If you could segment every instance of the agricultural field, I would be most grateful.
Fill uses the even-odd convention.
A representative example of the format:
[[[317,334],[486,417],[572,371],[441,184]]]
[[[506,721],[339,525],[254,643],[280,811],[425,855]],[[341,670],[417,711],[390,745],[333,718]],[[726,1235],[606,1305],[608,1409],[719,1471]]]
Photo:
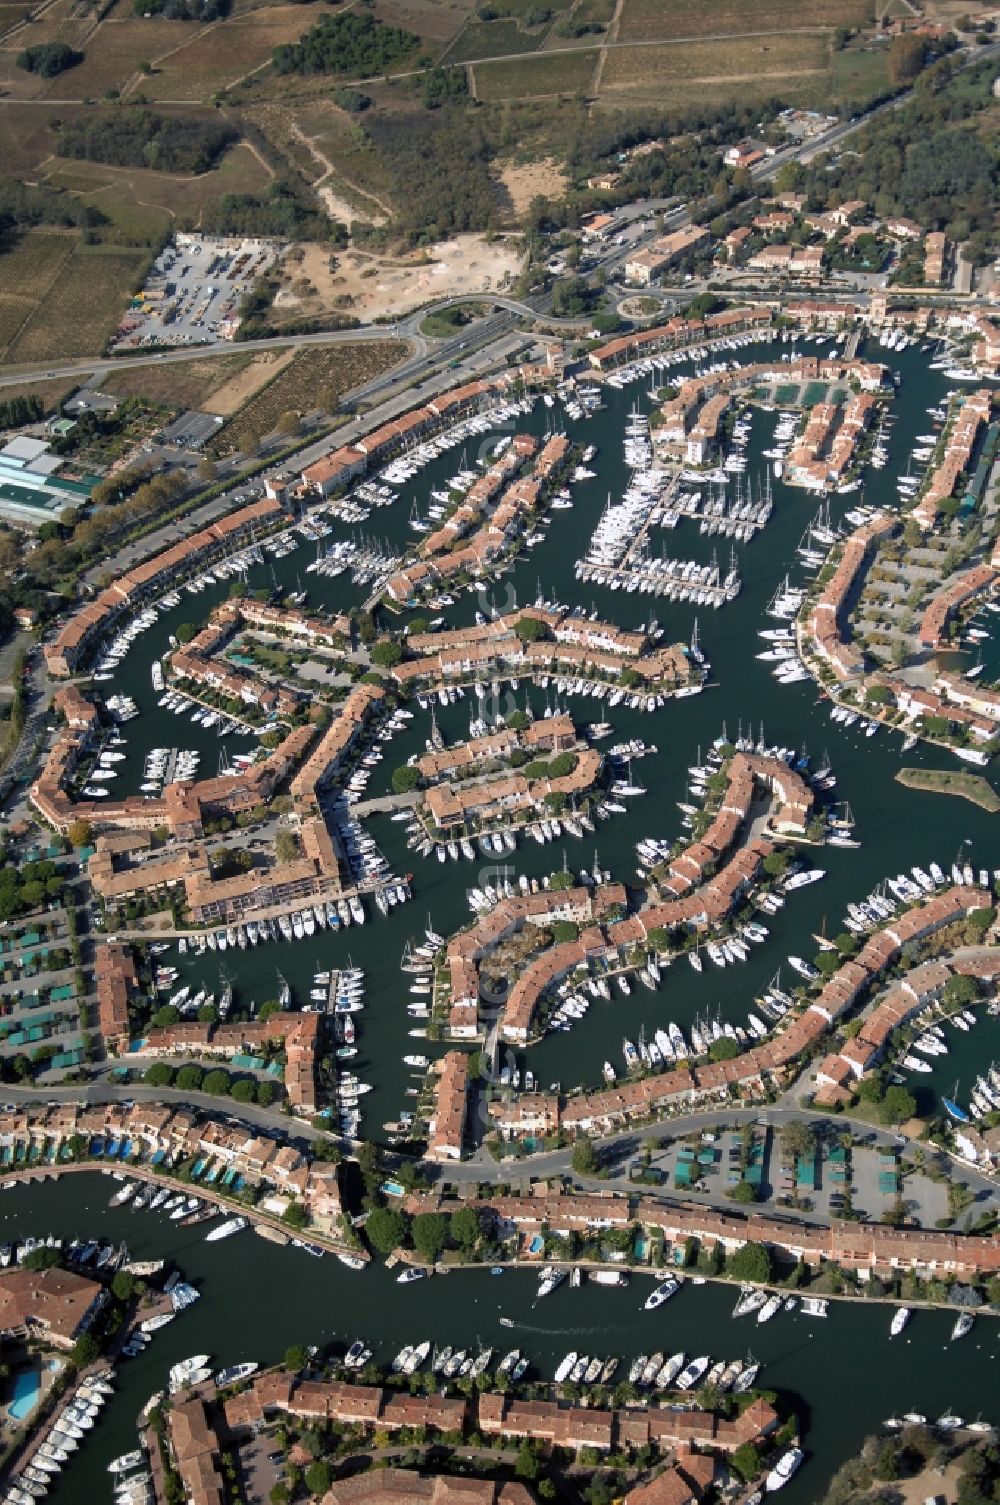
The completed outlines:
[[[189,35],[189,23],[133,17],[130,6],[122,12],[122,19],[115,19],[115,13],[101,22],[83,47],[85,59],[70,71],[44,83],[43,93],[54,98],[101,99],[108,90],[115,89],[124,92],[128,85],[142,78],[141,65],[183,42]]]
[[[10,28],[16,25],[29,14],[30,6],[26,4],[0,4],[0,38],[2,38]]]
[[[272,180],[269,170],[245,143],[237,143],[211,172],[192,177],[77,160],[50,159],[45,181],[78,194],[84,202],[101,209],[110,219],[114,228],[103,233],[109,238],[121,237],[125,241],[148,240],[162,233],[176,220],[196,227],[204,205],[229,192],[263,192]]]
[[[510,99],[522,99],[588,91],[594,76],[599,53],[592,50],[546,55],[516,61],[475,64],[473,70],[477,97],[486,102]]]
[[[878,44],[869,44],[863,47],[852,47],[833,53],[830,97],[835,104],[860,107],[883,92],[889,86],[886,48]]]
[[[375,17],[385,24],[413,32],[429,42],[443,43],[457,34],[474,10],[474,0],[376,0],[371,8]]]
[[[406,357],[409,348],[404,342],[386,340],[312,347],[299,351],[274,379],[243,405],[233,418],[221,428],[211,445],[213,454],[221,455],[256,446],[260,438],[273,432],[281,416],[288,411],[304,414],[315,409],[319,392],[337,398],[388,371]]]
[[[542,45],[551,23],[530,29],[523,28],[516,20],[503,18],[492,22],[471,20],[442,55],[441,62],[448,64],[473,61],[480,58],[499,57],[533,52]]]
[[[0,400],[8,401],[20,397],[34,396],[41,400],[46,416],[57,411],[61,402],[79,388],[79,380],[63,378],[47,380],[43,379],[35,382],[26,381],[23,385],[5,385],[0,392]]]
[[[142,397],[148,402],[181,410],[194,409],[229,417],[294,358],[294,350],[288,349],[259,352],[240,351],[153,366],[147,365],[112,369],[100,385],[103,392],[122,397]]]
[[[615,0],[580,0],[572,15],[573,22],[609,24],[613,17],[615,6]]]
[[[77,49],[82,49],[87,38],[94,30],[96,25],[96,7],[92,9],[76,0],[51,0],[44,8],[36,5],[10,6],[11,10],[19,10],[25,16],[35,11],[35,16],[17,36],[16,41],[20,46],[50,42],[63,42]]]
[[[601,86],[602,99],[627,91],[630,99],[666,102],[665,96],[677,85],[701,84],[700,93],[704,99],[704,83],[711,83],[713,100],[717,84],[745,84],[760,94],[786,94],[802,75],[827,75],[830,61],[830,39],[820,35],[787,35],[727,41],[613,49],[607,55]]]
[[[208,102],[215,94],[268,63],[274,48],[283,43],[294,42],[325,16],[336,14],[334,7],[323,4],[310,5],[307,16],[302,5],[268,6],[203,28],[180,22],[185,34],[176,37],[168,53],[153,55],[154,72],[142,81],[142,90],[151,99],[186,100]]]
[[[792,0],[769,0],[765,6],[754,5],[748,0],[715,0],[710,7],[698,0],[625,0],[617,40],[633,41],[706,36],[748,36],[756,32],[791,30],[804,27],[866,26],[874,16],[871,0]]]
[[[8,313],[14,302],[8,293],[0,326],[0,362],[30,363],[62,358],[68,359],[101,353],[118,322],[132,289],[140,283],[149,260],[149,252],[85,245],[68,235],[71,253],[60,261],[50,258],[48,283],[43,287],[40,275],[31,285],[37,290],[29,301],[30,310],[16,331],[11,331]],[[40,237],[52,238],[47,232],[31,231],[14,251],[0,258],[0,289],[11,287],[11,276],[18,280],[13,284],[23,289],[24,260]]]
[[[0,297],[16,296],[20,299],[35,302],[44,297],[59,276],[74,250],[77,240],[76,232],[38,229],[28,233],[8,252],[0,257]]]

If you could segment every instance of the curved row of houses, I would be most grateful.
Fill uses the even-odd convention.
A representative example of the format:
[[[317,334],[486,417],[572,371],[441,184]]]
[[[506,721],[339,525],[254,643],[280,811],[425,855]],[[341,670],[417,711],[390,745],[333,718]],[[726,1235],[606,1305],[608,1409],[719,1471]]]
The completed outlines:
[[[871,934],[857,955],[844,962],[778,1033],[729,1060],[685,1065],[599,1090],[560,1098],[553,1094],[525,1094],[490,1106],[493,1125],[500,1134],[609,1133],[658,1114],[730,1097],[733,1092],[758,1092],[767,1082],[797,1071],[896,961],[906,946],[924,940],[984,907],[984,893],[976,887],[955,886],[908,909]],[[538,972],[529,967],[520,976],[506,1004],[500,1033],[507,1038],[524,1039],[542,991],[552,980],[586,961],[617,959],[623,931],[629,945],[647,940],[651,930],[700,922],[690,906],[704,904],[698,893],[679,900],[649,907],[623,921],[585,929],[570,949],[554,946],[542,954]],[[464,1009],[471,1020],[479,959],[528,916],[516,908],[528,900],[508,900],[448,947],[454,990],[464,989]],[[843,1085],[874,1063],[890,1030],[881,1015],[866,1022],[860,1042],[837,1048],[821,1065],[820,1085],[834,1102]],[[435,1158],[460,1158],[463,1148],[464,1112],[457,1114],[451,1101],[448,1120],[459,1132],[434,1141]],[[583,890],[559,895],[569,907],[586,902]],[[926,1001],[925,984],[918,976],[912,993]],[[510,1018],[523,1034],[511,1035]],[[900,1021],[890,1008],[891,1028]],[[462,1018],[459,1009],[453,1009],[453,1020]]]
[[[634,946],[646,947],[653,931],[684,928],[705,929],[724,919],[759,875],[763,860],[774,848],[774,842],[762,836],[737,848],[736,843],[751,813],[757,788],[765,790],[771,802],[770,827],[777,836],[803,837],[814,808],[814,795],[805,780],[780,759],[738,752],[726,764],[727,788],[708,829],[670,860],[642,910],[624,918],[600,919],[623,908],[628,897],[622,885],[602,885],[592,890],[583,887],[504,899],[471,927],[448,941],[447,958],[451,983],[451,1033],[456,1037],[471,1036],[478,1027],[480,965],[502,942],[528,925],[542,926],[567,919],[582,926],[577,939],[548,947],[521,969],[507,999],[499,1027],[502,1038],[522,1044],[535,1032],[537,1010],[547,990],[579,967],[620,965]]]

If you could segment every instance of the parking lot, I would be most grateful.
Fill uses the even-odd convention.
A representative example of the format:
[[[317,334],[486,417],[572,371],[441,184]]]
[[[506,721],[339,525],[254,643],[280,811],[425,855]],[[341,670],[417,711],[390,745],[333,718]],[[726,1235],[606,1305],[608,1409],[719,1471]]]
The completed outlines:
[[[248,1505],[268,1505],[272,1489],[285,1472],[284,1461],[278,1451],[274,1433],[265,1432],[254,1437],[239,1447],[237,1451],[237,1463],[244,1497]]]
[[[801,1212],[825,1222],[847,1205],[864,1221],[878,1222],[902,1200],[908,1220],[929,1229],[948,1216],[947,1184],[924,1173],[912,1151],[906,1154],[865,1142],[864,1137],[848,1150],[835,1138],[822,1142],[816,1155],[793,1164],[782,1160],[780,1145],[770,1131],[757,1137],[747,1165],[746,1179],[755,1187],[758,1204]],[[665,1190],[704,1205],[721,1205],[741,1179],[741,1137],[738,1131],[721,1131],[676,1141],[652,1154],[649,1168]],[[632,1161],[633,1174],[643,1168],[643,1162]]]
[[[154,346],[204,345],[231,341],[238,326],[241,299],[282,254],[283,242],[252,237],[228,238],[181,233],[159,254],[140,293],[134,298],[111,345],[117,351]]]

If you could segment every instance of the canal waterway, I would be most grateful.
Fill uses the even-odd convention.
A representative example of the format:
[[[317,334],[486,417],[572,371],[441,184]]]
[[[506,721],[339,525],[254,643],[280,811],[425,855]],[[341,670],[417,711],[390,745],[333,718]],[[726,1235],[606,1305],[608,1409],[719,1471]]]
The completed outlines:
[[[536,1304],[537,1277],[530,1271],[509,1271],[499,1278],[470,1270],[404,1287],[379,1263],[355,1274],[334,1261],[275,1246],[247,1232],[223,1243],[205,1243],[203,1227],[181,1229],[157,1214],[107,1208],[117,1183],[96,1173],[64,1176],[58,1185],[19,1186],[0,1200],[0,1242],[29,1233],[125,1240],[134,1259],[169,1257],[202,1290],[202,1298],[154,1337],[142,1356],[119,1365],[115,1396],[49,1498],[56,1505],[110,1498],[107,1461],[134,1445],[136,1415],[149,1396],[163,1387],[169,1366],[195,1353],[208,1352],[215,1367],[248,1360],[279,1362],[290,1344],[315,1344],[332,1357],[342,1354],[357,1336],[373,1347],[375,1361],[386,1366],[403,1343],[426,1340],[476,1351],[481,1343],[502,1352],[515,1346],[532,1359],[531,1378],[550,1379],[566,1351],[623,1357],[622,1375],[636,1354],[658,1350],[733,1359],[752,1353],[763,1365],[758,1384],[784,1392],[798,1408],[809,1464],[785,1494],[792,1505],[818,1500],[831,1473],[887,1415],[916,1410],[933,1419],[946,1411],[997,1422],[999,1326],[983,1317],[959,1344],[948,1343],[954,1316],[936,1310],[917,1311],[901,1338],[889,1339],[890,1307],[878,1303],[832,1302],[825,1320],[782,1312],[765,1326],[730,1316],[738,1292],[728,1284],[685,1285],[677,1297],[652,1315],[642,1309],[650,1283],[637,1276],[623,1289],[563,1287]]]
[[[383,1362],[409,1341],[520,1346],[547,1377],[566,1349],[632,1356],[651,1347],[736,1358],[750,1345],[766,1366],[762,1381],[797,1397],[809,1463],[784,1493],[791,1505],[818,1500],[829,1476],[885,1414],[914,1408],[933,1418],[947,1410],[996,1420],[998,1326],[982,1318],[968,1339],[951,1349],[948,1314],[919,1313],[902,1339],[889,1342],[887,1309],[835,1303],[824,1322],[783,1314],[762,1329],[729,1319],[734,1293],[716,1286],[690,1287],[653,1317],[640,1311],[645,1287],[564,1289],[533,1309],[534,1276],[466,1272],[405,1288],[377,1263],[362,1274],[247,1235],[215,1245],[152,1214],[106,1210],[113,1183],[97,1176],[76,1176],[0,1197],[0,1241],[29,1234],[126,1237],[135,1258],[170,1256],[204,1290],[203,1300],[160,1334],[142,1357],[121,1369],[117,1395],[52,1498],[58,1504],[102,1495],[106,1461],[133,1441],[135,1414],[174,1361],[207,1350],[216,1364],[279,1358],[290,1343],[332,1344],[335,1351],[363,1336]],[[608,387],[603,410],[579,424],[540,404],[516,428],[538,434],[563,425],[573,440],[598,445],[593,479],[573,485],[574,509],[553,512],[544,542],[480,598],[465,594],[447,614],[449,627],[472,621],[475,609],[503,611],[542,596],[581,605],[626,628],[657,618],[668,641],[689,639],[697,613],[703,646],[713,666],[712,688],[647,715],[583,698],[566,702],[578,724],[607,718],[615,727],[609,742],[642,737],[659,751],[633,764],[633,778],[648,790],[589,838],[541,847],[528,840],[505,863],[512,878],[591,867],[595,859],[617,879],[636,882],[636,840],[678,835],[687,769],[722,730],[763,729],[767,741],[830,755],[838,782],[834,797],[850,801],[862,849],[817,851],[826,879],[791,896],[746,966],[694,972],[683,959],[666,972],[660,990],[594,1002],[585,1020],[518,1056],[542,1084],[597,1084],[604,1059],[621,1068],[621,1040],[675,1019],[683,1029],[708,1012],[743,1023],[756,995],[779,969],[789,984],[788,954],[814,955],[813,933],[837,934],[846,908],[887,876],[936,859],[947,868],[959,852],[977,868],[1000,865],[989,816],[964,802],[903,789],[893,778],[902,763],[955,769],[952,755],[920,746],[902,756],[900,735],[883,730],[872,740],[832,722],[812,682],[781,687],[757,658],[769,600],[787,572],[803,575],[794,549],[819,506],[815,497],[772,480],[775,511],[763,534],[735,546],[743,584],[738,600],[718,611],[578,583],[573,571],[608,496],[618,499],[627,481],[621,439],[630,407],[654,408],[647,377],[620,391]],[[408,979],[397,966],[407,939],[421,937],[427,921],[446,934],[468,920],[467,888],[490,880],[488,863],[424,861],[406,849],[403,825],[375,816],[366,822],[399,874],[413,874],[413,902],[344,932],[205,957],[166,955],[187,983],[218,989],[221,969],[233,984],[237,1008],[249,1009],[276,995],[279,968],[301,1005],[317,969],[354,962],[367,972],[367,1000],[359,1024],[358,1074],[375,1088],[363,1101],[365,1134],[374,1137],[409,1104],[416,1084],[401,1059],[406,1052],[442,1048],[409,1039]],[[139,789],[144,755],[155,745],[197,748],[203,773],[213,773],[221,744],[215,734],[158,708],[149,669],[182,622],[198,625],[229,589],[223,585],[183,599],[136,642],[112,687],[134,697],[142,714],[123,728],[130,756],[119,768],[122,794]],[[859,502],[896,504],[895,478],[948,384],[919,351],[892,352],[873,345],[866,354],[901,371],[887,469],[868,473],[864,492],[832,498],[833,521]],[[400,552],[415,539],[407,520],[461,464],[461,450],[452,450],[400,490],[398,501],[356,529],[337,524],[334,534],[388,542]],[[315,547],[305,542],[288,557],[250,569],[249,588],[305,589],[311,609],[344,610],[362,601],[364,589],[305,570]],[[917,1083],[926,1107],[960,1075],[960,1092],[1000,1049],[1000,1025],[984,1015],[968,1037],[949,1030],[952,1053]],[[730,541],[700,536],[697,523],[683,521],[672,531],[654,530],[651,550],[729,567]],[[430,715],[420,714],[389,747],[368,791],[387,789],[393,768],[424,747]],[[746,479],[763,483],[776,413],[755,414]],[[557,692],[506,686],[485,711],[500,715],[528,701],[538,713]],[[448,741],[467,735],[469,715],[483,704],[469,698],[435,712]],[[756,345],[739,352],[745,362],[790,349]]]

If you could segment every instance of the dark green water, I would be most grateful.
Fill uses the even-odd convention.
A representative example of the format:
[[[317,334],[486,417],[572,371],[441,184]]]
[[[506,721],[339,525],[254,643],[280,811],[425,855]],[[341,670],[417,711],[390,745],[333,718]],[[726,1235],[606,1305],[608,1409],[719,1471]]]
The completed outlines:
[[[274,1363],[290,1343],[316,1343],[336,1355],[362,1335],[386,1365],[401,1344],[425,1339],[470,1348],[482,1341],[503,1351],[515,1345],[531,1356],[537,1376],[549,1379],[566,1350],[621,1355],[626,1360],[655,1348],[730,1358],[745,1356],[749,1346],[764,1365],[761,1382],[796,1397],[809,1463],[785,1493],[792,1505],[818,1500],[829,1476],[885,1415],[916,1409],[933,1418],[947,1411],[996,1419],[998,1326],[982,1318],[963,1342],[948,1346],[952,1318],[941,1312],[917,1312],[901,1339],[888,1339],[890,1309],[876,1304],[832,1303],[825,1321],[781,1313],[765,1326],[730,1318],[735,1292],[722,1286],[687,1287],[655,1315],[641,1310],[649,1285],[636,1277],[625,1290],[563,1287],[534,1307],[536,1279],[530,1272],[510,1272],[498,1279],[481,1272],[457,1272],[407,1288],[379,1264],[357,1275],[329,1258],[315,1260],[295,1250],[278,1248],[247,1232],[221,1244],[206,1244],[199,1229],[180,1229],[159,1215],[106,1208],[116,1182],[97,1174],[65,1176],[58,1187],[17,1188],[0,1199],[0,1241],[29,1232],[126,1238],[134,1258],[170,1256],[203,1291],[202,1300],[157,1335],[138,1359],[121,1363],[115,1397],[49,1498],[58,1505],[110,1496],[106,1463],[134,1444],[136,1413],[153,1392],[163,1387],[169,1366],[196,1352],[210,1352],[217,1366],[248,1359]]]
[[[356,1276],[335,1263],[276,1248],[248,1235],[215,1246],[152,1215],[106,1211],[110,1181],[87,1177],[9,1194],[1,1203],[2,1237],[41,1233],[126,1235],[136,1257],[171,1254],[206,1293],[200,1304],[155,1338],[147,1354],[122,1371],[118,1394],[54,1500],[91,1498],[107,1459],[131,1444],[134,1414],[178,1358],[208,1349],[220,1365],[248,1357],[273,1361],[290,1342],[345,1343],[363,1335],[385,1360],[406,1341],[518,1343],[548,1376],[565,1349],[633,1353],[655,1347],[736,1358],[751,1344],[767,1365],[764,1380],[799,1397],[810,1463],[784,1493],[791,1505],[818,1499],[829,1476],[881,1417],[894,1410],[995,1415],[996,1325],[983,1321],[955,1351],[944,1347],[951,1321],[944,1315],[923,1314],[890,1346],[886,1311],[836,1305],[825,1323],[783,1315],[762,1329],[730,1321],[731,1292],[689,1288],[653,1320],[640,1312],[642,1289],[560,1291],[532,1313],[533,1277],[457,1274],[410,1291],[379,1267]],[[768,601],[787,570],[800,574],[794,550],[817,505],[815,499],[774,482],[775,512],[763,535],[737,549],[744,586],[738,601],[718,612],[701,608],[698,622],[718,687],[647,716],[586,699],[569,703],[577,720],[611,719],[617,740],[639,735],[660,750],[632,768],[649,792],[585,841],[564,844],[570,869],[592,865],[595,848],[616,879],[635,880],[635,840],[678,833],[686,768],[721,730],[763,723],[767,741],[831,754],[840,798],[850,799],[863,849],[824,851],[825,881],[793,895],[746,966],[696,973],[682,961],[666,974],[660,991],[596,1003],[571,1034],[552,1036],[526,1055],[540,1082],[597,1082],[604,1058],[620,1062],[621,1038],[675,1017],[683,1028],[709,1008],[739,1022],[789,953],[813,954],[812,931],[838,932],[847,902],[865,896],[882,877],[934,859],[949,866],[961,842],[975,867],[1000,865],[985,818],[970,806],[905,790],[892,779],[901,762],[899,737],[883,732],[870,740],[830,722],[811,682],[782,688],[756,659]],[[467,920],[466,886],[489,878],[484,863],[424,862],[406,850],[402,826],[380,816],[369,824],[398,872],[413,872],[415,902],[344,934],[178,961],[185,980],[217,987],[221,961],[243,1005],[275,997],[278,967],[303,1002],[314,970],[352,960],[367,969],[367,1008],[360,1017],[358,1073],[376,1088],[363,1101],[369,1135],[407,1106],[405,1051],[425,1048],[408,1040],[408,985],[397,964],[407,938],[421,935],[428,915],[443,934]],[[584,424],[568,425],[571,438],[599,444],[595,478],[574,487],[574,510],[554,513],[544,543],[492,592],[499,610],[544,593],[632,627],[656,615],[671,640],[689,638],[696,609],[578,584],[572,570],[609,492],[617,497],[625,482],[620,436],[630,405],[652,406],[642,380],[622,393],[608,388],[606,409]],[[122,765],[122,793],[139,787],[142,755],[154,744],[200,748],[203,772],[213,772],[220,743],[213,733],[157,709],[148,666],[180,622],[200,622],[227,586],[184,599],[141,639],[123,665],[116,688],[134,696],[145,714],[125,727],[131,759]],[[881,352],[870,352],[902,370],[889,468],[871,474],[863,498],[895,504],[894,480],[946,385],[919,354]],[[293,556],[251,571],[250,586],[304,587],[314,608],[344,609],[362,597],[344,576],[331,581],[305,571],[314,549],[306,542]],[[403,489],[394,508],[375,513],[359,532],[403,547],[415,538],[406,525],[410,510],[459,467],[461,451],[452,451]],[[953,1032],[953,1053],[920,1088],[945,1092],[1000,1052],[998,1021],[984,1017],[968,1037]],[[661,534],[666,553],[728,565],[729,542],[700,537],[695,523]],[[424,746],[429,717],[420,715],[389,748],[368,792],[385,789],[393,767]],[[563,844],[543,849],[529,840],[508,863],[514,874],[541,875],[562,866]],[[748,477],[762,475],[776,415],[755,416]],[[449,740],[466,734],[472,699],[436,712]],[[956,767],[948,755],[918,747],[906,763]],[[451,625],[471,621],[479,601],[464,595],[448,615]],[[541,405],[517,428],[541,433],[555,416]],[[833,500],[835,521],[860,498],[855,494]],[[508,1334],[496,1324],[502,1313],[523,1324]],[[513,708],[506,685],[491,715]],[[528,693],[538,711],[547,697],[537,687]],[[761,358],[763,347],[747,347],[740,359]]]

